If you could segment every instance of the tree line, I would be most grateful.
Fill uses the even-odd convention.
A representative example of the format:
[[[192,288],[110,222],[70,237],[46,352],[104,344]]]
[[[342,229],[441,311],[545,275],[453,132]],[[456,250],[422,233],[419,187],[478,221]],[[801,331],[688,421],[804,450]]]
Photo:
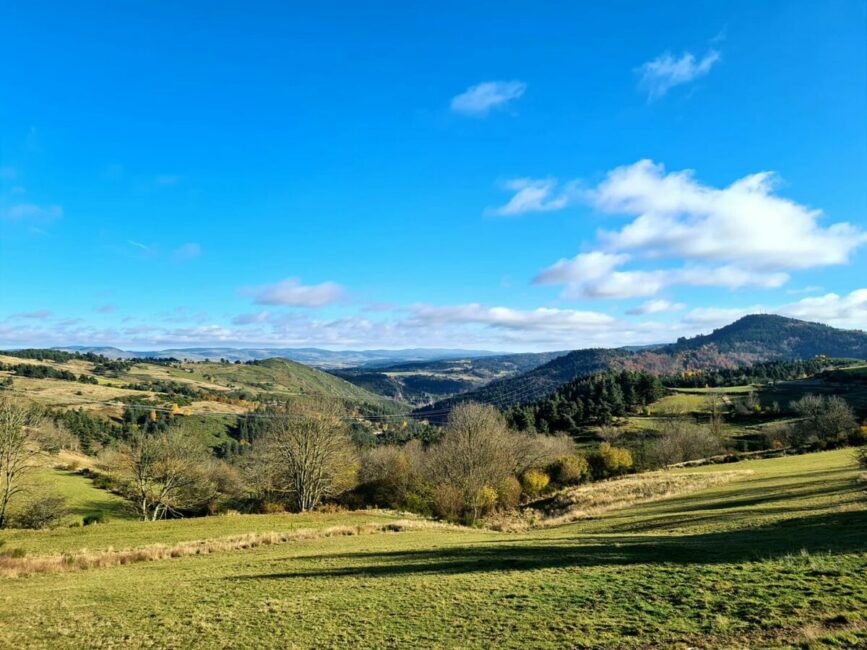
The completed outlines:
[[[847,359],[832,359],[821,355],[810,359],[761,362],[735,368],[718,368],[710,370],[695,370],[663,377],[662,382],[666,387],[681,388],[728,387],[745,385],[755,383],[771,383],[779,381],[790,381],[813,376],[839,366],[848,365],[857,360]]]
[[[34,364],[10,364],[0,363],[0,371],[6,371],[11,372],[15,375],[24,377],[42,379],[55,379],[69,381],[75,381],[87,384],[97,384],[98,380],[91,375],[77,375],[68,370],[55,368],[50,366]]]
[[[534,402],[509,408],[505,414],[506,419],[513,428],[544,432],[560,432],[575,433],[583,426],[590,424],[601,425],[610,424],[614,418],[621,417],[647,406],[660,399],[664,393],[664,387],[658,376],[645,371],[622,370],[603,372],[576,379],[560,387],[547,397]]]

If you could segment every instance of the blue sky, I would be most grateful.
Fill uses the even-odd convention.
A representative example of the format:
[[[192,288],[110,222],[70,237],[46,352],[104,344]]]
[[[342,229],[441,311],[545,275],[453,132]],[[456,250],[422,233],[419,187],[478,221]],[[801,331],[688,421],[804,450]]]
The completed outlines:
[[[175,345],[325,346],[339,348],[440,346],[530,351],[657,342],[709,330],[751,311],[776,312],[850,328],[867,324],[867,2],[589,3],[316,3],[287,7],[280,3],[49,3],[36,1],[0,7],[0,253],[0,345],[110,344],[139,349]]]

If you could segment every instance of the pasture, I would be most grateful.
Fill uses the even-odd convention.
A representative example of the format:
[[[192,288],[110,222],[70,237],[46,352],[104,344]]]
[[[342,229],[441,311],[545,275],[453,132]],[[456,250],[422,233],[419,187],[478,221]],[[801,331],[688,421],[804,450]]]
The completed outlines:
[[[0,645],[10,647],[257,647],[263,645],[290,647],[570,647],[793,647],[863,647],[867,642],[867,495],[850,449],[805,455],[675,470],[670,473],[738,472],[723,482],[661,499],[606,511],[572,523],[515,534],[455,527],[395,528],[400,531],[321,537],[120,566],[0,579]],[[100,548],[133,548],[150,544],[222,538],[241,533],[352,526],[393,521],[397,514],[376,511],[332,514],[231,516],[151,524],[120,521],[86,528],[2,534],[5,549],[24,548],[28,558]]]

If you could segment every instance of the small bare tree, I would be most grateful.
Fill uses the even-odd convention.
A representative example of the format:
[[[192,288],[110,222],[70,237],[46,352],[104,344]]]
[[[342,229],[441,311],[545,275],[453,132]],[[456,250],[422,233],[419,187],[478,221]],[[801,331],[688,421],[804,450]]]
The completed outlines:
[[[23,478],[33,466],[32,460],[39,454],[38,447],[30,438],[28,429],[38,426],[38,418],[33,411],[8,400],[0,400],[0,530],[8,524],[7,515],[8,505],[13,498],[24,490]]]
[[[354,485],[359,464],[339,405],[331,401],[308,398],[269,409],[267,431],[262,438],[258,465],[267,485],[266,490],[285,496],[294,510],[302,512],[312,510],[324,500],[340,494]]]
[[[707,394],[705,401],[705,407],[709,415],[708,426],[711,434],[718,439],[722,439],[723,431],[723,421],[726,408],[726,404],[724,395],[717,391],[712,391]]]

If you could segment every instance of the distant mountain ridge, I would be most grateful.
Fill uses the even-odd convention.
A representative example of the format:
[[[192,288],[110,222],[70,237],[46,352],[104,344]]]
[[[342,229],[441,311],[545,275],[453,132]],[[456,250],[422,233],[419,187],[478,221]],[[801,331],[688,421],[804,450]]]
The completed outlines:
[[[374,350],[346,350],[338,351],[315,348],[244,348],[210,347],[172,348],[160,350],[140,351],[128,350],[107,346],[61,346],[53,349],[85,353],[90,352],[116,359],[174,357],[183,360],[197,361],[226,359],[230,361],[248,361],[272,358],[283,358],[319,368],[372,367],[407,362],[422,362],[446,359],[487,357],[501,355],[504,353],[481,350],[471,350],[428,348],[417,348],[393,350],[378,349]]]
[[[680,339],[675,343],[636,350],[627,348],[576,350],[523,374],[491,383],[479,389],[458,395],[418,410],[418,413],[440,413],[463,401],[477,401],[503,407],[530,402],[546,396],[562,385],[579,377],[606,370],[624,368],[649,371],[660,375],[677,373],[687,370],[735,367],[763,361],[813,358],[818,355],[867,359],[867,333],[860,330],[843,330],[820,324],[774,315],[756,314],[746,316],[709,334]]]

